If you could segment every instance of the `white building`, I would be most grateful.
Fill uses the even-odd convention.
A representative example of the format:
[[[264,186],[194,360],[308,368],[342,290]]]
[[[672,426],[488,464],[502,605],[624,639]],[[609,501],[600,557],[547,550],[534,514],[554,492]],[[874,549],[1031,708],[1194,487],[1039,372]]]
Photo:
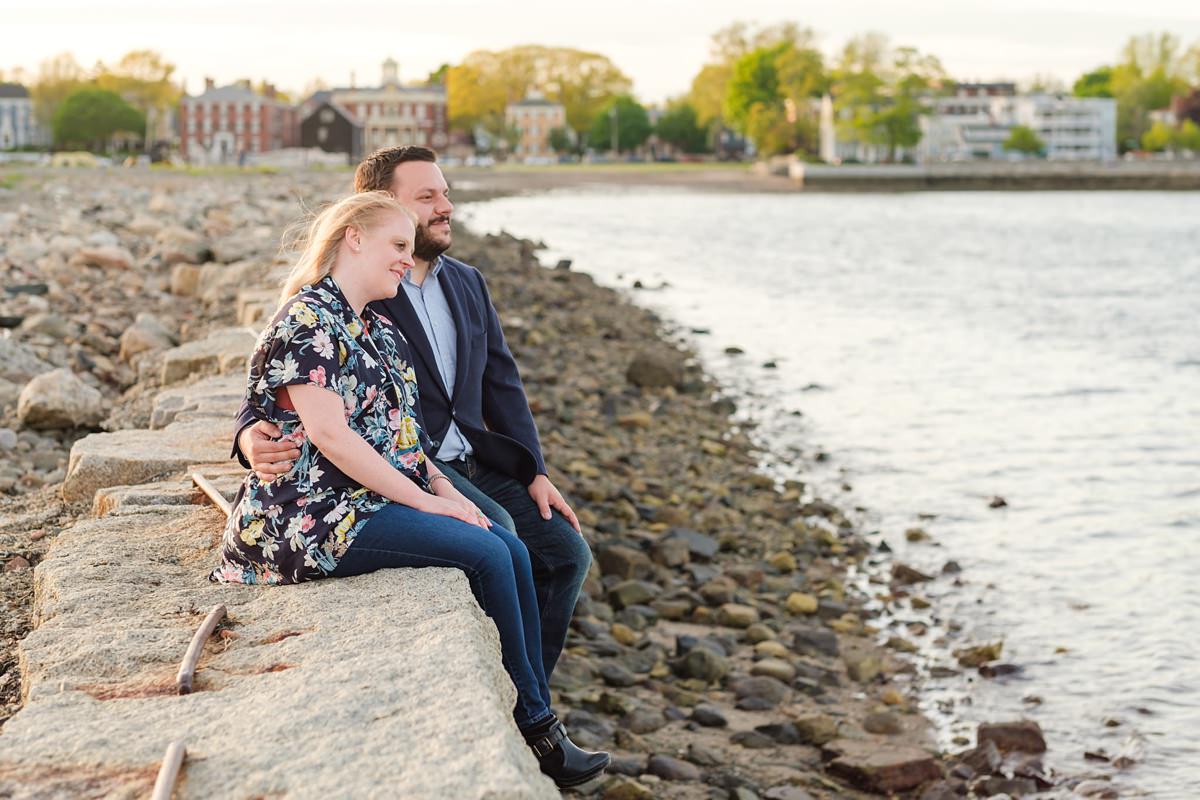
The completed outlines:
[[[14,83],[0,83],[0,150],[10,150],[23,147],[46,145],[44,133],[36,121],[31,98],[28,91],[24,86]]]
[[[1035,94],[1018,96],[1013,84],[960,84],[952,96],[932,98],[930,113],[921,117],[922,138],[916,156],[923,162],[949,162],[1017,159],[1023,156],[1005,150],[1003,146],[1013,127],[1020,125],[1032,129],[1045,145],[1045,157],[1050,160],[1109,161],[1117,156],[1116,101],[1108,98],[1078,98],[1066,95]]]
[[[331,99],[354,116],[354,121],[363,128],[363,152],[370,153],[380,148],[402,145],[416,145],[438,149],[444,148],[449,142],[449,130],[446,89],[437,85],[408,86],[400,84],[398,62],[389,58],[383,63],[381,85],[377,87],[359,87],[336,88],[329,91]]]

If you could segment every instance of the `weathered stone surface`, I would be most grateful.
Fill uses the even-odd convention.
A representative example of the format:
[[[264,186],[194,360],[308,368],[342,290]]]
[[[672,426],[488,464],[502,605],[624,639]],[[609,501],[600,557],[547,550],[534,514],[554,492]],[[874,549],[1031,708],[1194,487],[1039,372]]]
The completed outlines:
[[[661,754],[657,754],[650,757],[647,766],[647,772],[668,781],[699,781],[702,777],[702,771],[694,765],[685,761]]]
[[[255,345],[256,336],[243,328],[216,330],[205,339],[186,343],[170,350],[163,354],[160,379],[163,385],[168,385],[190,377],[222,373],[238,372],[244,375],[249,357]]]
[[[160,431],[126,430],[110,433],[92,434],[76,442],[72,448],[62,492],[67,502],[91,502],[95,491],[108,486],[132,485],[180,471],[193,464],[225,461],[229,453],[230,428],[203,421],[175,423]]]
[[[977,739],[979,746],[991,741],[1000,752],[1012,752],[1041,753],[1046,751],[1046,743],[1039,724],[1031,719],[1011,722],[999,723],[983,723],[978,726]]]
[[[150,429],[161,429],[174,422],[188,422],[203,419],[212,421],[217,427],[223,427],[232,445],[233,417],[243,398],[246,388],[246,378],[244,374],[232,373],[226,375],[214,376],[183,386],[166,389],[156,396],[151,409]]]
[[[26,385],[18,398],[17,411],[20,422],[26,427],[36,429],[60,429],[95,426],[106,416],[105,402],[101,393],[67,369],[57,369],[37,376]]]
[[[325,796],[398,796],[420,798],[558,798],[521,739],[510,716],[516,692],[502,667],[495,627],[474,602],[463,572],[447,569],[387,570],[363,577],[266,588],[211,585],[202,577],[216,559],[210,545],[222,522],[216,511],[158,509],[154,513],[89,520],[65,531],[35,573],[39,625],[22,644],[27,705],[8,722],[0,742],[0,795],[17,797],[101,795],[146,796],[167,741],[183,737],[190,753],[177,797]],[[194,694],[179,697],[172,692],[176,665],[202,615],[217,602],[226,604],[232,624],[204,651]]]
[[[864,790],[881,793],[903,792],[942,777],[937,761],[928,753],[915,747],[883,745],[876,742],[841,739],[829,743],[826,749],[837,754],[827,767],[828,772]]]
[[[737,628],[746,628],[759,621],[759,615],[757,610],[750,606],[733,603],[725,603],[718,609],[717,618],[718,624]]]

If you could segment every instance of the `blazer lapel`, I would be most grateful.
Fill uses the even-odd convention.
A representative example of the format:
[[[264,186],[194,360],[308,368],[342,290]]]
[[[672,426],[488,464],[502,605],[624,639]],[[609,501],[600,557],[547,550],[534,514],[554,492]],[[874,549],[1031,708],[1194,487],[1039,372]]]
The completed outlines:
[[[403,286],[401,286],[394,299],[382,301],[388,314],[395,321],[417,357],[421,359],[430,374],[440,379],[432,381],[434,388],[449,399],[447,392],[440,378],[440,372],[428,338]],[[429,388],[423,383],[418,387],[423,393]]]
[[[470,322],[465,313],[465,302],[462,296],[462,290],[455,273],[444,262],[439,274],[439,280],[455,323],[456,339],[456,373],[451,398],[458,396],[469,370],[470,358],[468,351],[468,334]]]

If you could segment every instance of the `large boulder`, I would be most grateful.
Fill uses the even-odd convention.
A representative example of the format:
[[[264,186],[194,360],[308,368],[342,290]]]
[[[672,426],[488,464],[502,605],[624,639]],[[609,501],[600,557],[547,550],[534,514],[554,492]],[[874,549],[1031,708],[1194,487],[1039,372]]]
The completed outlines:
[[[103,395],[67,369],[56,369],[36,377],[25,386],[18,399],[17,410],[19,420],[23,426],[33,429],[65,429],[96,426],[107,414]]]
[[[182,737],[189,753],[175,797],[379,797],[549,800],[560,796],[520,737],[511,715],[517,692],[503,668],[496,628],[475,602],[465,574],[456,569],[393,569],[359,577],[280,587],[220,586],[203,579],[218,558],[211,545],[223,522],[213,508],[159,507],[152,513],[126,513],[82,522],[62,532],[34,575],[37,627],[21,644],[21,668],[28,702],[5,726],[0,742],[0,797],[147,797],[167,743]],[[178,696],[173,678],[190,638],[206,612],[218,603],[227,606],[229,622],[203,651],[192,694]]]

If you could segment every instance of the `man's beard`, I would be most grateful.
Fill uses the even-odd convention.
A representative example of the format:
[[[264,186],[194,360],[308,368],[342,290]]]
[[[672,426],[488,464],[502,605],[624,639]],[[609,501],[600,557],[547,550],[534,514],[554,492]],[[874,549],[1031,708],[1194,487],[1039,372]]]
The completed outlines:
[[[430,220],[427,225],[417,225],[414,244],[414,257],[426,262],[431,262],[437,258],[450,247],[449,235],[445,241],[433,239],[429,231],[429,226],[435,223],[443,221],[449,221],[449,217],[435,217]]]

